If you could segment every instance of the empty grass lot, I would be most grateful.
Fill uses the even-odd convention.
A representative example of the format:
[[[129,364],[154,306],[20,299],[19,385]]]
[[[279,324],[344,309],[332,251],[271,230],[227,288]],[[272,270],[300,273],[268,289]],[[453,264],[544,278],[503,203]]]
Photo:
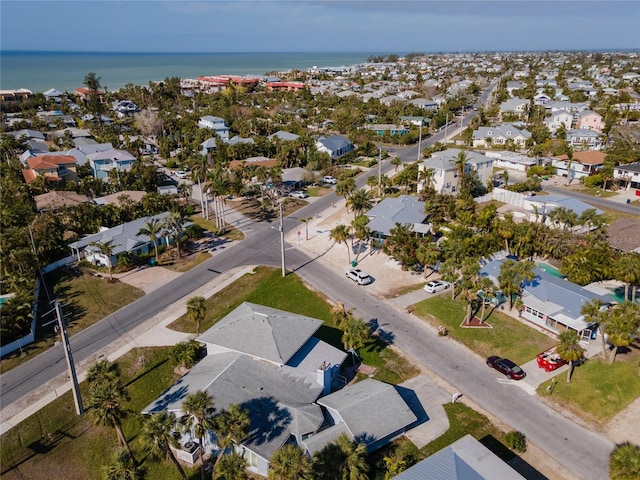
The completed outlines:
[[[560,374],[539,386],[537,391],[539,395],[563,409],[567,409],[575,414],[601,425],[625,408],[640,396],[640,345],[632,348],[625,354],[618,355],[615,362],[611,364],[599,358],[591,358],[575,369],[570,383],[566,383],[566,373]],[[547,392],[547,388],[553,380],[557,381],[551,395]]]
[[[444,325],[448,328],[450,336],[462,343],[482,357],[493,355],[503,356],[521,364],[535,358],[538,353],[547,349],[555,343],[553,339],[542,333],[504,314],[498,310],[493,311],[486,321],[494,328],[465,328],[461,327],[466,311],[466,303],[460,300],[452,301],[448,292],[416,304],[414,313],[436,326]],[[490,311],[488,306],[485,315]]]

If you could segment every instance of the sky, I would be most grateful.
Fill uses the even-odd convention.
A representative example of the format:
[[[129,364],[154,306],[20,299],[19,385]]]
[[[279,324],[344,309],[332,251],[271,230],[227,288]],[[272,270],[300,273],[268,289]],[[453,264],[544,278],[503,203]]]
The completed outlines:
[[[617,1],[602,0],[532,1],[519,0],[481,1],[325,0],[214,0],[192,1],[185,0],[59,1],[0,0],[0,50],[119,52],[366,52],[390,53],[479,51],[640,49],[640,2],[635,0]]]

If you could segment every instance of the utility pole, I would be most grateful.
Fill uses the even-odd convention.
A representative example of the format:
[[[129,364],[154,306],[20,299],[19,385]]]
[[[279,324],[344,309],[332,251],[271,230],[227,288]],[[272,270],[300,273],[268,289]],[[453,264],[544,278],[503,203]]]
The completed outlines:
[[[284,237],[283,214],[283,204],[282,200],[279,204],[279,230],[281,238],[281,253],[282,273],[283,278],[286,276],[285,259],[285,242]]]
[[[420,124],[419,142],[418,147],[418,159],[416,160],[420,161],[421,159],[421,144],[422,130],[424,119],[422,118],[421,117]]]
[[[378,169],[378,196],[381,196],[381,163],[382,159],[381,156],[381,147],[379,147]]]
[[[74,364],[70,345],[65,324],[63,319],[62,310],[59,302],[55,299],[55,307],[58,325],[60,332],[70,377],[72,382],[72,386],[73,396],[77,414],[80,415],[84,414],[83,406]]]
[[[446,146],[447,140],[448,122],[448,113],[446,114],[445,129],[444,142]]]

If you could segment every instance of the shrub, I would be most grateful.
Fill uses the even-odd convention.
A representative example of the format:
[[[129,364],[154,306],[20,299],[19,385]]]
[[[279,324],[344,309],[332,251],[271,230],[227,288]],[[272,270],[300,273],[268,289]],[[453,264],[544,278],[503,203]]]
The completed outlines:
[[[604,183],[601,175],[599,174],[595,174],[590,176],[586,177],[583,178],[584,185],[589,188],[598,187],[600,187],[604,185]]]
[[[192,224],[185,229],[185,234],[187,238],[192,239],[199,239],[203,237],[204,235],[204,228],[199,225],[195,224]]]
[[[505,443],[507,447],[516,452],[523,453],[527,450],[526,441],[524,434],[518,431],[512,431],[507,433],[505,437]]]
[[[177,164],[176,160],[172,159],[171,159],[166,162],[166,168],[176,168],[178,164]]]

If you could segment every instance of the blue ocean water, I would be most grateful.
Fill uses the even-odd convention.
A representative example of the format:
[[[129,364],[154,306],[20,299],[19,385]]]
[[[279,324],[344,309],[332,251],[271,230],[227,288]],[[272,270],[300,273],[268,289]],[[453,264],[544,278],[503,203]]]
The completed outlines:
[[[0,56],[0,89],[12,89],[25,88],[35,92],[43,92],[51,88],[70,92],[83,85],[84,77],[92,71],[100,78],[101,85],[108,90],[116,90],[130,83],[134,85],[147,85],[151,81],[163,80],[168,77],[193,78],[203,75],[231,74],[240,75],[262,75],[271,71],[283,71],[293,69],[305,69],[313,66],[324,67],[334,67],[363,63],[372,54],[366,53],[180,53],[113,53],[1,51]]]

